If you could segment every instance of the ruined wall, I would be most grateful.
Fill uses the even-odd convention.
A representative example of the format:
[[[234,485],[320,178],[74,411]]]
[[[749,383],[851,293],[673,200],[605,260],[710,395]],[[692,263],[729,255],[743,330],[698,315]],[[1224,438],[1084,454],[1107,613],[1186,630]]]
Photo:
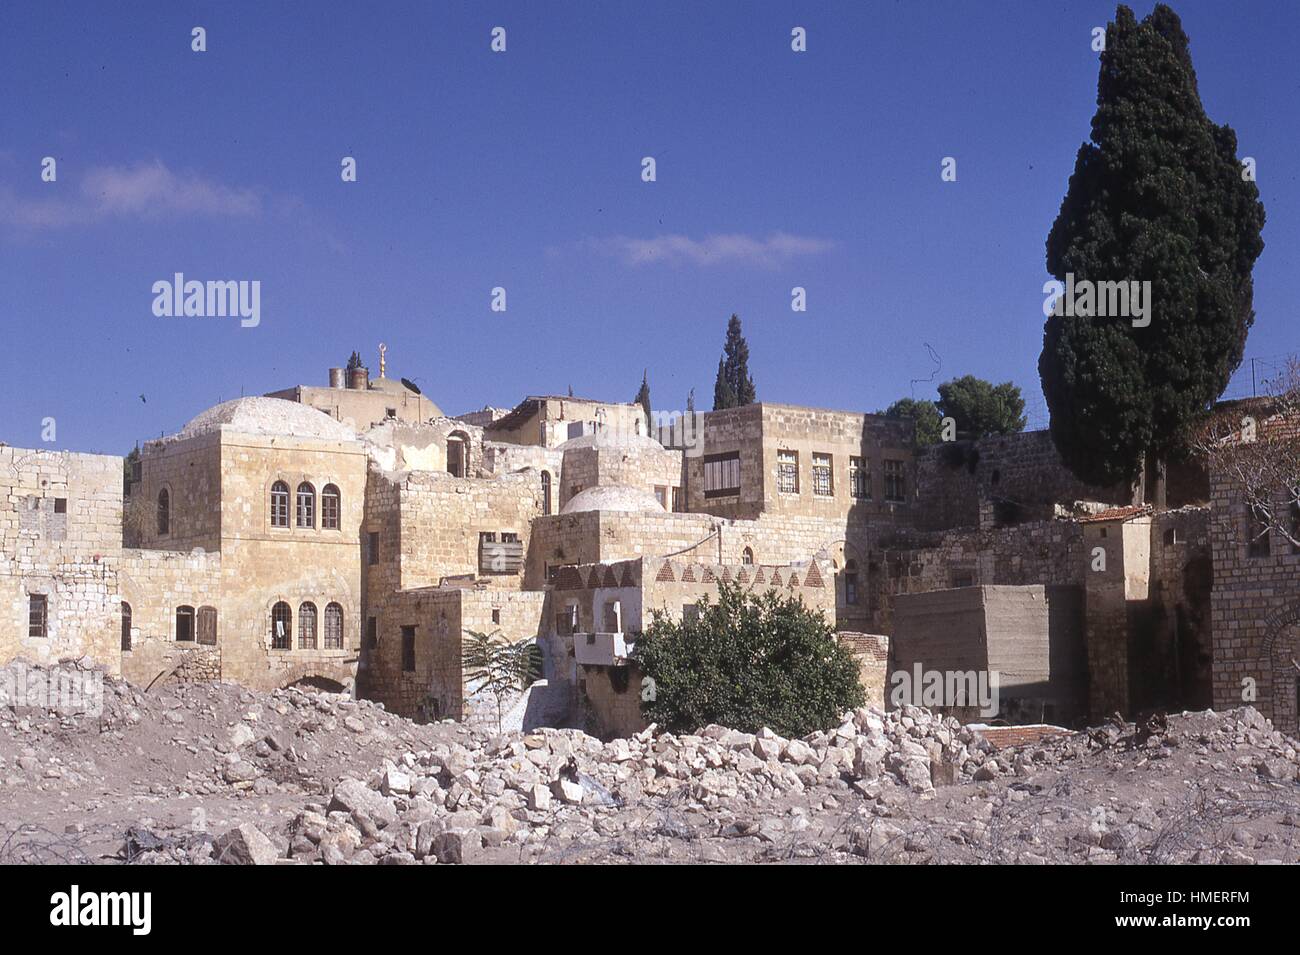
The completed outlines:
[[[1082,483],[1064,466],[1047,430],[1041,430],[933,445],[919,452],[917,468],[919,491],[917,525],[925,530],[975,526],[985,528],[1051,519],[1057,504],[1068,505],[1077,500],[1119,504],[1131,503],[1131,490],[1125,485],[1098,487]]]
[[[377,465],[387,471],[414,471],[449,472],[452,444],[456,446],[463,477],[477,477],[484,468],[482,430],[455,419],[441,417],[416,424],[390,420],[371,428],[364,435],[370,455]]]
[[[716,559],[718,546],[714,519],[704,515],[647,512],[641,513],[592,511],[538,518],[533,525],[533,534],[528,552],[524,587],[535,590],[546,584],[548,571],[565,565],[586,564],[645,556],[664,556],[671,553],[689,550],[691,554]]]
[[[0,663],[21,656],[38,663],[88,655],[115,674],[119,672],[120,606],[118,595],[121,557],[122,457],[0,447]],[[30,636],[31,595],[46,597],[46,636]]]

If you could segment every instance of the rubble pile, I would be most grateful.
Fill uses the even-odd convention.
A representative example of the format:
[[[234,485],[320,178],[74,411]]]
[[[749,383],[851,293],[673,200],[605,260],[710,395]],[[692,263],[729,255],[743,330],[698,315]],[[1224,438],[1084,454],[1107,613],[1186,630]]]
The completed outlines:
[[[484,862],[752,861],[895,862],[1300,862],[1300,751],[1254,709],[1184,714],[1132,724],[1117,719],[1082,733],[1062,733],[999,749],[999,737],[915,707],[848,712],[838,727],[797,739],[711,726],[689,735],[648,730],[634,737],[603,742],[574,729],[497,733],[457,724],[416,725],[364,700],[296,688],[260,694],[229,684],[172,685],[147,691],[107,678],[100,712],[86,714],[0,704],[0,861],[121,861],[134,863],[433,864]]]

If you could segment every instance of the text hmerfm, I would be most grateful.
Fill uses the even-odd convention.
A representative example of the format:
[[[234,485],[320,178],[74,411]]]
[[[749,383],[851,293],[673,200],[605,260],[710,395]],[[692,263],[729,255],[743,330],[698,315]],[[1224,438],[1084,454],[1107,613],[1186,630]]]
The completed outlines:
[[[251,328],[260,324],[260,280],[220,281],[210,280],[206,282],[184,279],[183,273],[175,273],[172,281],[160,280],[153,283],[153,314],[158,317],[215,317],[240,316],[240,327]]]

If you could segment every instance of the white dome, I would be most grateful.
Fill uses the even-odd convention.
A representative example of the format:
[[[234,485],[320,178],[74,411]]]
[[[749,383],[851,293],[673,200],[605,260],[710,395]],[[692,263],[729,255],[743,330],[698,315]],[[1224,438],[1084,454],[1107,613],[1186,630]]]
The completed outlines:
[[[648,489],[617,485],[606,485],[585,489],[568,501],[561,510],[561,514],[566,514],[591,511],[645,512],[665,512],[653,494]]]
[[[355,440],[356,434],[352,429],[320,411],[301,403],[275,398],[249,396],[220,403],[198,414],[186,424],[176,437],[184,439],[206,434],[226,427],[242,433],[344,440]]]

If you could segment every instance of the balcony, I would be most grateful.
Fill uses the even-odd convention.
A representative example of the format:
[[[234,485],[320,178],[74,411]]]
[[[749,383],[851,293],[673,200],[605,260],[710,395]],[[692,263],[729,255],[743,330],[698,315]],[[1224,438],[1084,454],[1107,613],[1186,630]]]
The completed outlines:
[[[625,666],[630,652],[634,648],[634,644],[626,643],[624,633],[578,633],[573,636],[576,662],[582,665],[607,666]]]

